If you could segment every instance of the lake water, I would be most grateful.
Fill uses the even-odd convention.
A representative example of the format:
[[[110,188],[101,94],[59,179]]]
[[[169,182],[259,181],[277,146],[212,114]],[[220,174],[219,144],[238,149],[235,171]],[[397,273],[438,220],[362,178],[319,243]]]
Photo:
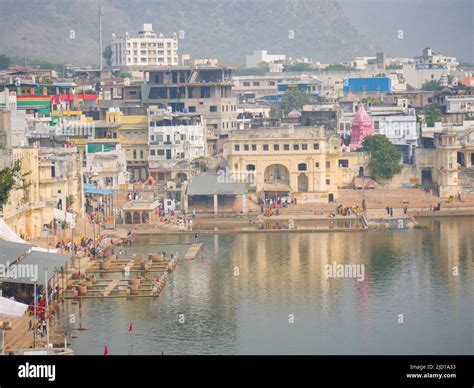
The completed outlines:
[[[102,354],[106,344],[110,354],[426,354],[473,354],[473,282],[474,218],[431,219],[423,222],[428,228],[402,231],[378,231],[343,233],[290,233],[210,235],[199,237],[205,248],[195,261],[180,261],[159,299],[127,299],[85,300],[81,305],[68,303],[68,313],[75,313],[86,331],[73,331],[77,337],[72,344],[75,354]],[[365,279],[328,277],[326,264],[336,269],[336,264],[357,264]],[[154,237],[153,243],[181,244],[192,242],[192,236]],[[128,254],[156,251],[158,247],[143,245],[130,248]],[[133,326],[133,334],[127,333],[131,322]]]

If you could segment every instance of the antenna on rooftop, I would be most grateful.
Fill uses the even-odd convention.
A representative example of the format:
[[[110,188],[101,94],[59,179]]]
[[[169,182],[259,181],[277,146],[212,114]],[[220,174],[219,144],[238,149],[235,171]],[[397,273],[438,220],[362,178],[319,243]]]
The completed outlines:
[[[102,6],[98,6],[98,10],[97,10],[99,21],[99,52],[100,66],[100,70],[104,69],[103,68],[102,43],[102,15],[104,15],[103,8]]]

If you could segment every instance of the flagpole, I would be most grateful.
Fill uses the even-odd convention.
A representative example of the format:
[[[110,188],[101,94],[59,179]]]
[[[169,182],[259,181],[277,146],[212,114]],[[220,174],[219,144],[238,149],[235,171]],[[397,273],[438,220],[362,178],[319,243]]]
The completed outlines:
[[[34,342],[33,347],[36,348],[36,339],[37,323],[36,319],[37,315],[36,304],[36,283],[34,283],[34,331]]]

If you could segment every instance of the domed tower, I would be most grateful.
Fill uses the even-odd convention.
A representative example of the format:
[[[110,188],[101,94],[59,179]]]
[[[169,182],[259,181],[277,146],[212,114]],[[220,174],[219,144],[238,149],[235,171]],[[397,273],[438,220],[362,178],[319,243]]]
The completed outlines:
[[[351,137],[350,150],[354,151],[362,147],[362,144],[365,137],[370,135],[374,132],[373,124],[372,120],[366,111],[364,106],[361,102],[358,107],[358,110],[351,124]]]

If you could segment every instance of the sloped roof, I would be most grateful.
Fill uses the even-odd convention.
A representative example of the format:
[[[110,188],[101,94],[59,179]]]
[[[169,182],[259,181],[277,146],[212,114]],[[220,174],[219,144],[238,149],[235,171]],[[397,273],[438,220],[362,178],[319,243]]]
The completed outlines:
[[[246,193],[246,184],[239,182],[227,182],[228,177],[224,174],[214,173],[205,174],[193,177],[187,188],[187,195],[211,195],[215,194],[222,195],[241,195]]]

